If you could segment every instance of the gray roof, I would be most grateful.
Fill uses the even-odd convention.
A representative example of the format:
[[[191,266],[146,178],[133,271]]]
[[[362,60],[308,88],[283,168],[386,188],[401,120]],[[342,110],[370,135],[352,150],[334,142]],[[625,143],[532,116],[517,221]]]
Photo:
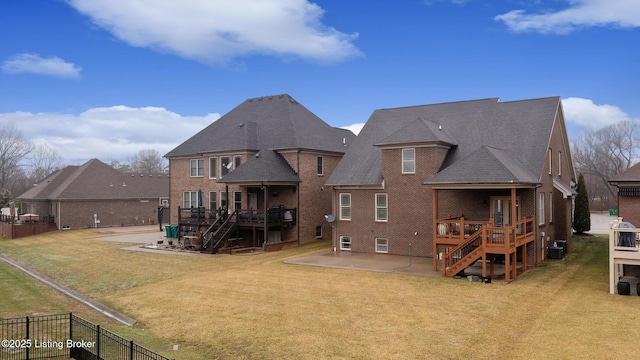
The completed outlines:
[[[17,198],[27,200],[50,200],[113,199],[154,198],[169,197],[169,174],[142,174],[122,173],[97,159],[93,159],[80,166],[68,166],[51,174],[36,185]]]
[[[219,182],[224,183],[297,183],[301,181],[298,176],[285,159],[278,153],[272,150],[261,150],[238,167],[223,177]]]
[[[353,133],[347,130],[332,127],[307,109],[287,94],[248,99],[165,155],[167,158],[217,152],[246,151],[257,151],[261,149],[304,149],[344,153],[355,137]]]
[[[640,182],[640,163],[637,163],[626,170],[610,179],[609,182],[615,185],[627,183],[633,183]]]
[[[457,145],[455,141],[447,134],[446,130],[442,130],[442,126],[421,117],[395,132],[381,141],[375,144],[376,146],[395,145],[430,143],[437,143],[450,146]]]
[[[493,148],[483,145],[480,148],[446,168],[425,182],[425,184],[435,185],[438,184],[509,184],[514,183],[523,184],[535,184],[539,183],[539,179],[535,177],[520,163],[504,151],[499,149]]]
[[[495,151],[485,150],[485,160],[493,158],[495,162],[492,166],[499,166],[509,161],[520,164],[521,169],[511,174],[504,174],[521,180],[530,179],[540,180],[554,122],[560,107],[560,97],[551,97],[538,99],[502,102],[497,98],[375,110],[327,182],[327,186],[370,185],[380,186],[383,182],[381,163],[381,148],[376,146],[382,144],[388,145],[392,140],[401,143],[407,137],[393,134],[402,134],[401,129],[410,127],[419,118],[436,125],[457,145],[452,147],[445,158],[440,170],[444,170],[485,146],[489,149],[500,149],[502,154]],[[424,142],[437,142],[443,139],[433,139],[433,132],[421,132]],[[476,171],[477,178],[474,182],[480,181],[481,175]],[[414,136],[411,142],[421,141]]]

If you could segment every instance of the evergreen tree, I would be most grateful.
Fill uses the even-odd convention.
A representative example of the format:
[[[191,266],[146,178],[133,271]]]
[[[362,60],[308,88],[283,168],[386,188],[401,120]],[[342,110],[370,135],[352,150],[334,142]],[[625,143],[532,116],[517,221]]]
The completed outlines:
[[[576,233],[581,234],[585,232],[590,230],[591,223],[590,221],[589,198],[587,192],[585,181],[582,173],[580,173],[577,186],[577,194],[575,202],[574,217],[573,227]]]

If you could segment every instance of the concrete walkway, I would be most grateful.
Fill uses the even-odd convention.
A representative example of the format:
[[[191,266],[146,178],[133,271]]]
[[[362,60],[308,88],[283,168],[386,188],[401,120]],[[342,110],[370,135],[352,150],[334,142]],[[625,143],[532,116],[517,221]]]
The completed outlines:
[[[110,308],[105,305],[57,283],[34,271],[21,265],[13,260],[2,255],[0,255],[0,260],[1,260],[11,265],[32,277],[38,280],[72,298],[98,311],[106,316],[115,320],[125,325],[130,326],[134,325],[137,321],[117,311]]]

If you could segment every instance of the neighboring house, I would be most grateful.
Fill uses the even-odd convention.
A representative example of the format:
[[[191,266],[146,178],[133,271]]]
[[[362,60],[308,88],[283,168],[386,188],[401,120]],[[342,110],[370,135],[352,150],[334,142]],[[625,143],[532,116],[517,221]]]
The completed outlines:
[[[53,173],[17,198],[21,201],[21,213],[29,213],[53,217],[58,229],[69,228],[94,228],[98,219],[98,227],[158,224],[159,206],[169,201],[169,174],[142,174],[122,173],[97,159],[93,159],[80,166],[67,166]]]
[[[174,210],[171,221],[179,225],[180,240],[197,242],[190,244],[209,252],[215,252],[221,247],[261,247],[271,249],[294,245],[330,235],[330,226],[323,216],[331,212],[331,194],[322,187],[355,137],[350,131],[330,126],[287,94],[248,99],[164,156],[169,159],[171,178],[171,197]]]
[[[445,276],[453,276],[480,259],[489,260],[503,258],[507,269],[506,281],[516,276],[516,261],[521,260],[525,269],[528,263],[537,263],[545,258],[548,247],[553,246],[555,240],[568,240],[571,234],[572,202],[576,177],[571,157],[560,97],[530,100],[502,102],[498,98],[376,110],[371,116],[325,185],[333,191],[335,221],[334,234],[336,250],[434,257],[434,270],[441,269]],[[483,261],[483,275],[486,276],[487,261]]]
[[[640,227],[640,162],[609,180],[609,183],[617,187],[618,191],[618,216],[622,217],[624,221],[630,222],[637,227]]]

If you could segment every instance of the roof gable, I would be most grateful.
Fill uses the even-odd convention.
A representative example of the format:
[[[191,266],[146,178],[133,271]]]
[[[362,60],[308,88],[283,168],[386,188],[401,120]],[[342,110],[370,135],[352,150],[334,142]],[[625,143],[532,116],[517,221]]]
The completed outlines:
[[[419,118],[393,133],[381,141],[374,144],[377,146],[413,144],[439,143],[451,146],[456,145],[455,140],[450,137],[446,132],[442,130],[442,126],[433,122],[420,117]]]
[[[372,114],[363,128],[327,182],[327,186],[372,185],[379,185],[383,184],[381,157],[381,149],[374,145],[386,142],[402,129],[421,118],[438,125],[451,139],[455,139],[457,145],[449,150],[440,169],[442,171],[460,160],[465,158],[484,145],[504,151],[539,181],[543,168],[551,134],[557,113],[561,110],[559,97],[503,102],[496,98],[376,110]]]
[[[301,181],[298,176],[285,159],[278,153],[272,150],[263,149],[250,158],[228,174],[218,181],[224,183],[271,183],[278,182],[297,183]]]
[[[425,184],[512,184],[527,184],[538,183],[538,179],[534,176],[521,164],[503,150],[483,145],[472,153],[437,174],[425,182]]]
[[[97,159],[93,159],[80,166],[68,166],[56,172],[26,192],[19,196],[20,199],[40,200],[89,199],[115,199],[138,198],[157,198],[169,196],[169,179],[168,174],[140,174],[122,173]]]
[[[355,136],[352,132],[342,129],[333,128],[303,106],[287,94],[248,99],[165,155],[167,157],[186,156],[207,153],[234,151],[256,151],[260,149],[310,149],[344,153]]]

